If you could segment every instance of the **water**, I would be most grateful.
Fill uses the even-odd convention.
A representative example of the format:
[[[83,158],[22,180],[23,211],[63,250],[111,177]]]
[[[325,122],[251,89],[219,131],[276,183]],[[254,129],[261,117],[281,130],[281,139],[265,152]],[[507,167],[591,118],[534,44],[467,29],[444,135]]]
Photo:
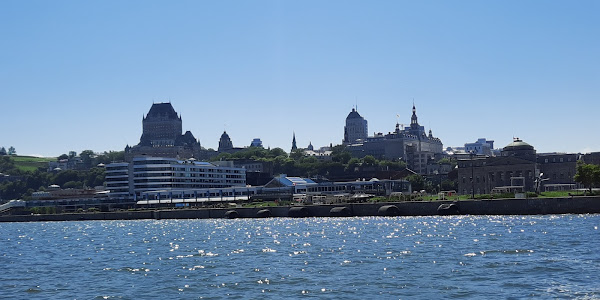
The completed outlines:
[[[162,298],[181,299],[279,299],[283,298],[362,299],[368,297],[380,299],[427,299],[450,298],[486,299],[551,298],[600,298],[600,230],[600,215],[563,215],[559,216],[493,216],[365,218],[342,218],[203,220],[117,221],[22,223],[0,223],[0,299],[135,299]]]

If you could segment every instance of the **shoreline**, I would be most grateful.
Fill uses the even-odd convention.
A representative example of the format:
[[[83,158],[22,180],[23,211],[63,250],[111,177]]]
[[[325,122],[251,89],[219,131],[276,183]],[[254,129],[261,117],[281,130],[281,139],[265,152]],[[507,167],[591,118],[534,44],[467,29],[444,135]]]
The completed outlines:
[[[0,216],[0,222],[31,222],[64,221],[112,220],[175,219],[255,218],[274,217],[337,217],[390,216],[426,216],[449,215],[535,215],[558,214],[577,214],[600,213],[600,196],[582,196],[580,197],[512,199],[477,200],[418,202],[391,202],[348,204],[315,205],[239,208],[202,208],[162,209],[85,213],[74,213],[39,215],[6,215]]]

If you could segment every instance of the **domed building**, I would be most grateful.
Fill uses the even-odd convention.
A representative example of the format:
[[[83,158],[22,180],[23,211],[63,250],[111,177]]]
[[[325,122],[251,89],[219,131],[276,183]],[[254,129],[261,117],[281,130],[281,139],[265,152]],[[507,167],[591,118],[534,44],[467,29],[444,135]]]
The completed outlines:
[[[219,140],[218,152],[225,152],[229,150],[233,149],[233,145],[231,140],[229,136],[226,131],[224,131]]]
[[[523,141],[518,138],[514,138],[513,142],[504,147],[502,151],[501,156],[515,156],[520,157],[526,159],[535,160],[536,156],[536,151],[533,146]]]
[[[405,161],[410,169],[420,174],[426,174],[427,170],[427,162],[434,159],[443,152],[443,145],[441,140],[433,136],[433,132],[430,129],[429,134],[425,131],[425,127],[419,124],[415,106],[413,102],[411,121],[410,125],[402,128],[398,122],[394,131],[387,134],[377,133],[372,136],[367,136],[367,123],[356,110],[352,110],[346,119],[346,125],[344,133],[344,143],[354,157],[362,157],[369,155],[379,159],[386,159],[390,160],[401,159]]]
[[[537,154],[535,148],[531,145],[516,137],[513,142],[504,147],[500,156],[492,157],[474,156],[469,159],[458,160],[458,185],[460,194],[482,194],[510,192],[529,192],[560,189],[570,189],[575,188],[574,176],[576,168],[577,154],[549,153]]]

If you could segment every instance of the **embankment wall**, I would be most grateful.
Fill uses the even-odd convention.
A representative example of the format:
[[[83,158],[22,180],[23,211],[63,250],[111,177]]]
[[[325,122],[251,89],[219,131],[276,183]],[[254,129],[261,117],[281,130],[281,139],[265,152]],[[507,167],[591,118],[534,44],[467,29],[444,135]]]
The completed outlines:
[[[0,216],[0,222],[70,221],[97,220],[130,220],[153,219],[201,219],[235,217],[240,218],[255,218],[260,210],[269,209],[271,217],[288,217],[289,215],[311,217],[328,217],[334,215],[331,208],[340,207],[347,207],[344,211],[347,216],[377,216],[384,215],[383,209],[393,206],[397,207],[393,215],[408,216],[430,216],[442,214],[439,209],[442,204],[455,204],[458,208],[458,213],[451,213],[462,215],[526,215],[549,214],[573,214],[600,213],[600,197],[572,197],[567,198],[539,198],[517,199],[477,200],[467,200],[456,202],[443,201],[427,202],[401,202],[379,203],[343,204],[335,205],[315,205],[305,206],[301,209],[295,208],[293,213],[289,213],[292,207],[230,208],[226,209],[208,208],[180,209],[170,209],[85,213],[58,214],[52,215],[12,215]],[[235,211],[232,215],[231,211]]]

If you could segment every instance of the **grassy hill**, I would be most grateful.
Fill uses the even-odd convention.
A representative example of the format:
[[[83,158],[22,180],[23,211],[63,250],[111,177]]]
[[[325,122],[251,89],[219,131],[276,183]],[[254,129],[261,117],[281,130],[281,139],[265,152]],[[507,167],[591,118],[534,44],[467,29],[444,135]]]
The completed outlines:
[[[39,167],[48,168],[48,162],[52,161],[56,161],[56,158],[37,157],[25,156],[9,156],[14,163],[17,168],[23,171],[36,171]]]

